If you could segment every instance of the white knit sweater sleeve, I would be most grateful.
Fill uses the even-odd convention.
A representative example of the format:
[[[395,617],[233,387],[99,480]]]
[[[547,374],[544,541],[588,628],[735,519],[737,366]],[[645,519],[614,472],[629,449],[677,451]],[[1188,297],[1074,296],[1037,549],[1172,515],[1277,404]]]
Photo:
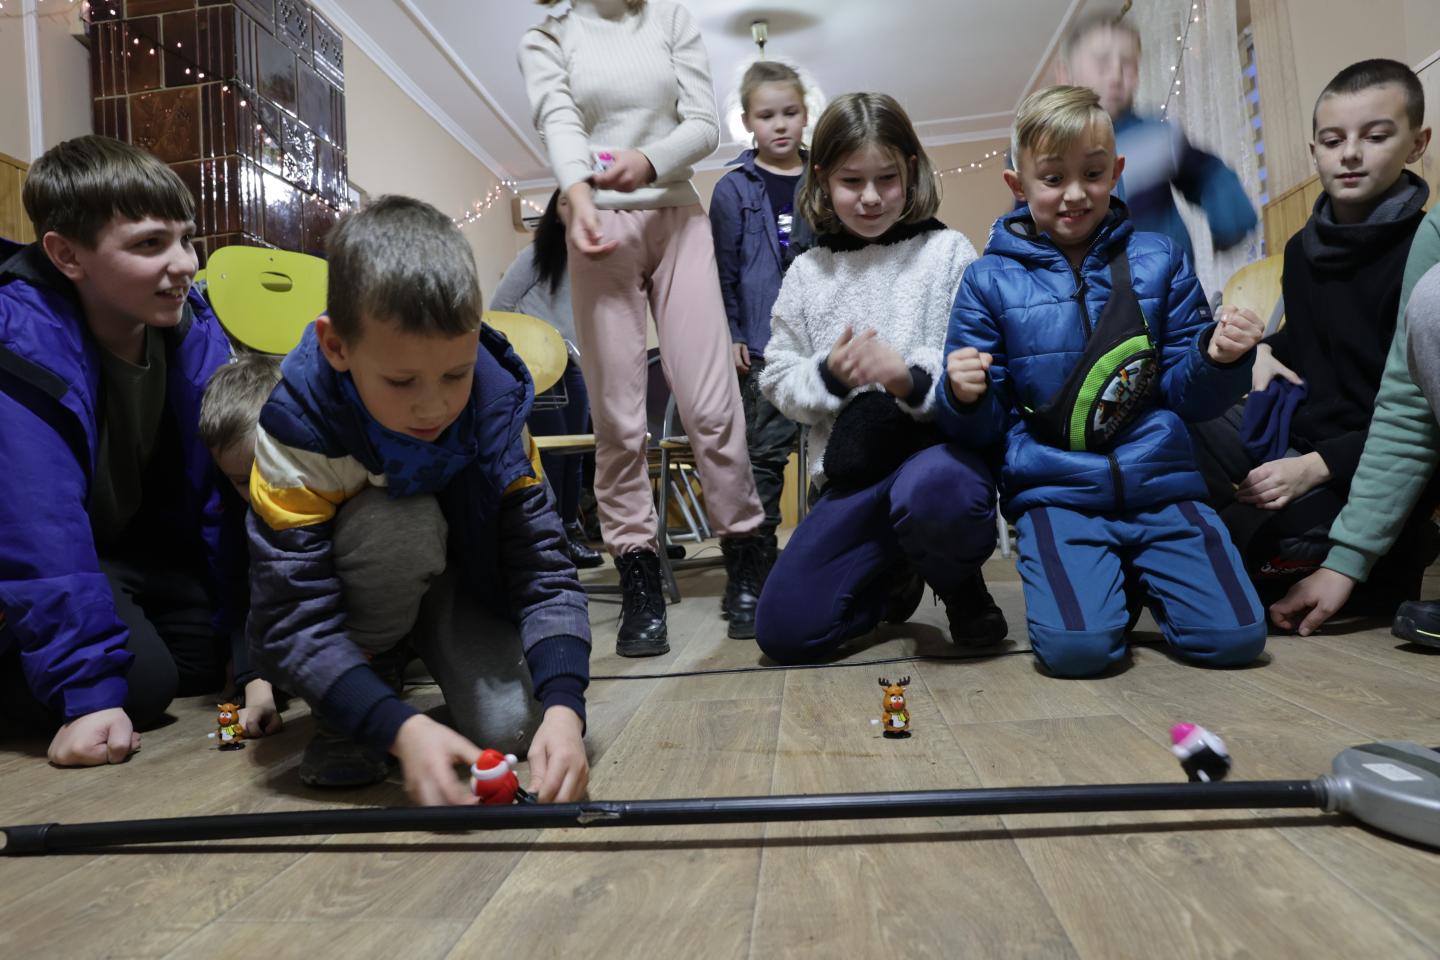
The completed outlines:
[[[591,176],[589,137],[582,113],[571,92],[568,65],[560,40],[563,29],[562,20],[551,17],[542,25],[524,33],[519,53],[519,61],[532,109],[532,121],[547,149],[552,169],[562,192]]]
[[[833,416],[841,407],[842,399],[829,392],[819,372],[819,364],[828,356],[831,346],[829,342],[814,343],[814,332],[808,315],[807,274],[813,265],[814,254],[797,259],[787,273],[772,310],[772,333],[765,350],[765,365],[760,382],[761,390],[774,406],[789,419],[812,426]]]
[[[957,231],[947,230],[936,234],[927,243],[925,254],[937,276],[945,276],[945,282],[936,286],[933,298],[924,305],[924,313],[920,320],[920,339],[906,353],[904,359],[907,366],[918,367],[930,374],[932,389],[926,390],[920,403],[912,406],[901,400],[900,405],[918,419],[928,420],[934,417],[935,392],[933,387],[945,374],[944,348],[953,306],[965,268],[979,257],[968,237]]]
[[[681,122],[672,130],[655,141],[643,144],[640,148],[655,169],[657,182],[665,182],[677,171],[691,166],[715,150],[719,143],[719,126],[707,52],[699,31],[687,9],[677,4],[657,5],[656,14],[667,16],[666,33],[669,39],[672,61],[679,87],[677,111]]]

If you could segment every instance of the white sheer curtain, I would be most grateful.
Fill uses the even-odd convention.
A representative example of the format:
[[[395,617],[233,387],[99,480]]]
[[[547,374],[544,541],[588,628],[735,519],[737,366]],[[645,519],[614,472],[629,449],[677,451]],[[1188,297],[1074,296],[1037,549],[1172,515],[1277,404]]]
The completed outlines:
[[[1220,157],[1237,174],[1253,202],[1261,195],[1249,116],[1244,97],[1235,0],[1139,0],[1126,15],[1126,22],[1136,27],[1143,38],[1137,111],[1158,118],[1177,75],[1182,85],[1170,97],[1166,118],[1179,125],[1193,144]],[[1203,213],[1176,193],[1176,202],[1193,240],[1196,271],[1208,297],[1215,295],[1237,268],[1258,258],[1262,230],[1258,227],[1248,240],[1227,251],[1215,254]],[[1186,23],[1190,27],[1178,74],[1172,71],[1181,52],[1178,37],[1186,36]]]

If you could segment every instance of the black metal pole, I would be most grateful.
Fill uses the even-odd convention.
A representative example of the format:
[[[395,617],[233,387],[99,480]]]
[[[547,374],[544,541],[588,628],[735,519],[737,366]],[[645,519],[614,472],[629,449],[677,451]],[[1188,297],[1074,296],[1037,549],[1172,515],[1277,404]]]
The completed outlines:
[[[527,804],[507,806],[347,809],[67,824],[35,824],[0,828],[0,856],[86,850],[121,845],[293,836],[423,831],[465,831],[578,827],[668,825],[1112,811],[1324,807],[1324,788],[1320,781],[1291,780],[1211,783],[1057,786],[840,794],[624,801],[593,801],[571,804]]]

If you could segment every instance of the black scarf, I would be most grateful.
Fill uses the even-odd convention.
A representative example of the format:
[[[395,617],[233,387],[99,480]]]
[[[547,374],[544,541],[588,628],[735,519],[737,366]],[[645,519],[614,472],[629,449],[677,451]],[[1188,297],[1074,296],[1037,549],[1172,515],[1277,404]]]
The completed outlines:
[[[1323,193],[1317,198],[1312,215],[1302,231],[1301,242],[1306,258],[1317,267],[1332,269],[1348,269],[1372,257],[1375,247],[1388,245],[1400,234],[1412,235],[1418,220],[1424,216],[1423,207],[1429,196],[1429,186],[1410,170],[1402,170],[1400,178],[1385,193],[1365,220],[1356,224],[1341,224],[1335,221],[1332,201],[1328,194]]]

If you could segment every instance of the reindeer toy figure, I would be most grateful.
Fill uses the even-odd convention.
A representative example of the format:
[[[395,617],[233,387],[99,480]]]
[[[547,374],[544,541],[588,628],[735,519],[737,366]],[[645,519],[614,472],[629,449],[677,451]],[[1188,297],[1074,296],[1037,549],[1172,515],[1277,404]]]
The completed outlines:
[[[226,751],[244,749],[244,730],[238,717],[239,707],[232,703],[217,704],[219,711],[217,719],[217,732],[211,735],[219,740],[218,750]]]
[[[882,703],[882,717],[879,722],[883,724],[883,735],[888,738],[908,738],[911,734],[911,725],[905,698],[905,691],[912,678],[905,676],[892,685],[887,678],[881,677],[878,682],[884,691]]]

